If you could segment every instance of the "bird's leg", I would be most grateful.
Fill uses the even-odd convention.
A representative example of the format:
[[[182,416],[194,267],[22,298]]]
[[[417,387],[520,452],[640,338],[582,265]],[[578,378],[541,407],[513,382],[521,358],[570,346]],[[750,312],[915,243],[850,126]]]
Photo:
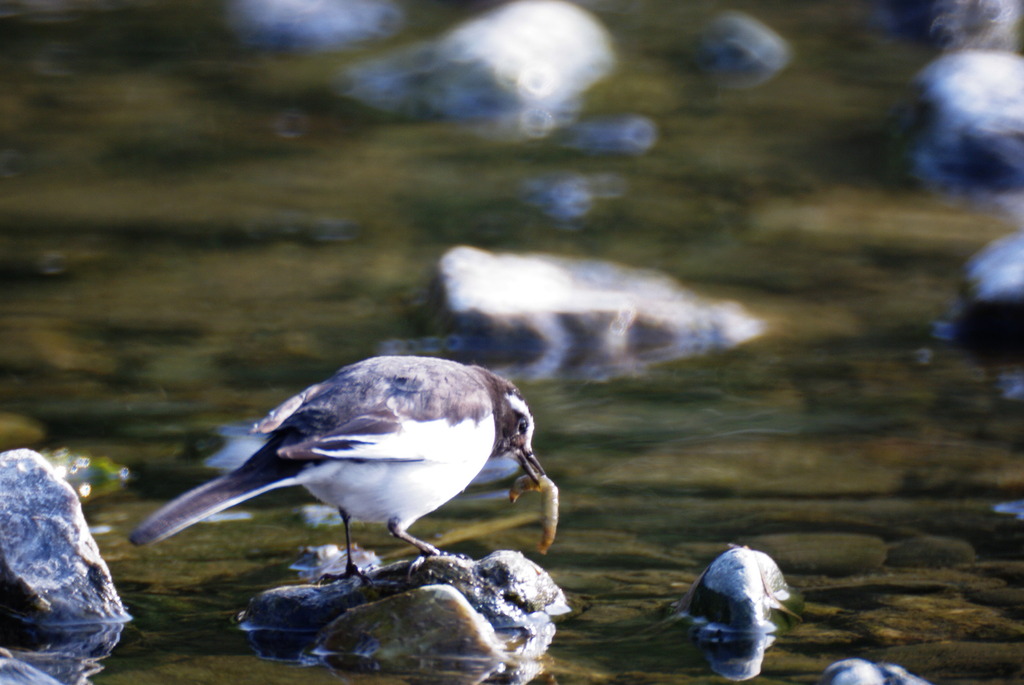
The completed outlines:
[[[391,535],[416,547],[423,557],[443,554],[438,548],[409,534],[401,525],[397,518],[391,518],[387,524],[387,529]]]
[[[355,575],[368,584],[372,584],[371,580],[352,560],[352,553],[350,529],[350,516],[343,509],[339,508],[338,510],[344,524],[346,543],[346,569],[343,577],[347,578]]]

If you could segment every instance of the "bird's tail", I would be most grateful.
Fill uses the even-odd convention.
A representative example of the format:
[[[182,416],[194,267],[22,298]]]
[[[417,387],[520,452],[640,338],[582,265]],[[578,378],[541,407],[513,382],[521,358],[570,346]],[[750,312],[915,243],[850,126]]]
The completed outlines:
[[[160,541],[209,516],[269,490],[295,484],[294,477],[305,464],[300,461],[283,460],[277,456],[278,441],[273,441],[262,448],[239,468],[202,485],[179,496],[151,515],[134,530],[129,537],[132,544],[141,545]]]

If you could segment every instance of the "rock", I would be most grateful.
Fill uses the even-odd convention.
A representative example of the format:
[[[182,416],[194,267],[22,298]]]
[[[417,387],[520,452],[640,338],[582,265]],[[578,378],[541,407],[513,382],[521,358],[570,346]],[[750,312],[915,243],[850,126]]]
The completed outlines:
[[[817,685],[929,685],[928,682],[908,672],[903,668],[897,665],[885,663],[874,663],[860,658],[850,658],[833,663],[825,670],[819,680]]]
[[[791,58],[791,51],[786,41],[769,27],[756,19],[741,12],[732,11],[723,13],[711,22],[701,33],[697,50],[697,62],[701,69],[713,77],[722,86],[733,88],[747,88],[759,85],[771,79],[788,64]]]
[[[0,453],[0,526],[5,533],[0,538],[0,634],[4,646],[29,650],[18,657],[66,684],[85,682],[89,674],[101,670],[96,661],[108,655],[118,641],[125,621],[130,619],[116,592],[107,567],[88,528],[76,492],[40,454],[26,449]]]
[[[449,555],[427,557],[413,565],[406,561],[366,571],[372,585],[352,577],[318,585],[287,586],[270,590],[254,597],[241,617],[243,628],[249,632],[250,643],[261,656],[284,660],[298,660],[314,641],[327,641],[325,626],[358,608],[360,613],[342,623],[347,634],[351,635],[358,617],[371,615],[369,607],[421,588],[443,585],[458,595],[496,632],[506,675],[516,673],[523,677],[540,669],[537,660],[555,635],[551,617],[569,611],[565,596],[547,573],[518,552],[498,551],[478,561]],[[396,669],[404,669],[410,644],[382,644],[374,648],[373,654],[383,657],[393,653],[402,656]],[[411,645],[427,644],[441,636],[409,634]],[[404,598],[399,604],[424,601],[422,595],[417,598]],[[327,664],[340,668],[344,660],[331,658]],[[442,626],[435,622],[424,628],[438,633]]]
[[[38,624],[53,625],[127,621],[130,617],[125,610],[115,589],[108,570],[89,531],[76,493],[42,456],[30,450],[22,449],[0,453],[0,489],[5,495],[0,501],[0,519],[4,533],[0,540],[0,604],[7,612]]]
[[[1022,208],[1020,191],[1024,189],[1024,57],[1006,52],[969,50],[944,55],[933,61],[921,71],[915,80],[916,99],[908,122],[911,134],[908,148],[911,170],[924,183],[934,190],[1017,215]]]
[[[475,610],[461,593],[447,585],[427,585],[351,609],[333,621],[320,632],[313,653],[322,656],[329,666],[340,669],[391,673],[429,670],[434,675],[442,672],[455,681],[479,682],[503,662],[504,652],[492,626]]]
[[[355,65],[344,76],[343,94],[377,108],[420,118],[432,118],[479,123],[486,133],[512,138],[541,137],[577,118],[582,93],[610,72],[616,60],[608,33],[595,17],[577,5],[561,0],[517,0],[500,5],[464,22],[437,39]]]
[[[835,576],[850,576],[874,571],[882,566],[886,558],[887,550],[885,543],[880,537],[845,533],[791,533],[758,536],[744,540],[745,544],[763,550],[772,556],[786,572]]]
[[[1020,44],[1019,28],[1022,8],[1019,0],[875,0],[873,17],[875,22],[889,35],[897,38],[926,43],[945,50],[974,49],[1016,51]]]
[[[253,598],[241,618],[246,629],[318,630],[343,612],[357,606],[426,585],[447,584],[462,592],[474,608],[498,628],[529,625],[532,616],[540,612],[556,615],[568,609],[564,594],[549,575],[518,551],[495,551],[477,562],[459,556],[445,555],[426,557],[410,571],[410,562],[406,561],[368,570],[371,586],[354,577],[320,585],[285,586],[267,591]]]
[[[734,547],[721,554],[706,568],[677,606],[682,614],[702,624],[712,625],[717,631],[750,632],[773,632],[779,625],[788,626],[796,608],[801,607],[802,601],[789,587],[777,565],[767,554],[744,547]]]
[[[965,268],[965,284],[960,297],[947,315],[946,321],[937,326],[935,335],[961,345],[980,355],[1000,355],[1004,353],[1018,353],[1024,350],[1024,231],[1019,231],[991,243],[969,261]],[[1008,391],[1015,385],[1012,378],[1007,378]]]
[[[734,547],[720,555],[708,566],[675,608],[680,614],[695,622],[689,637],[701,650],[715,672],[732,680],[747,680],[759,674],[765,651],[774,641],[773,633],[779,628],[789,628],[798,618],[797,613],[802,607],[802,598],[789,587],[775,562],[766,554],[743,547]]]
[[[344,49],[357,43],[384,38],[396,33],[404,22],[404,15],[400,7],[388,0],[228,0],[226,10],[228,24],[242,43],[259,49],[301,52],[313,52]]]
[[[932,536],[922,536],[901,541],[891,546],[886,559],[886,565],[896,567],[941,568],[971,564],[975,561],[975,551],[971,544],[961,539]]]
[[[453,334],[449,341],[449,355],[494,366],[512,366],[516,376],[543,377],[562,375],[602,378],[635,371],[650,363],[727,349],[761,334],[765,324],[749,315],[737,303],[710,303],[683,289],[678,283],[658,273],[608,263],[543,255],[496,254],[465,246],[452,248],[441,258],[433,289],[438,316]]]

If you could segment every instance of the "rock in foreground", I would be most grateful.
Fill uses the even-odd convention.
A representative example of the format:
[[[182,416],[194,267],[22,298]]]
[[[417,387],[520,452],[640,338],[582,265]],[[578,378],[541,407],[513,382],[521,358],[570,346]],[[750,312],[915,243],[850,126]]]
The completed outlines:
[[[683,289],[678,283],[658,273],[602,262],[541,255],[499,254],[464,246],[453,248],[441,258],[435,287],[440,315],[454,334],[451,355],[496,366],[512,365],[517,375],[539,377],[566,375],[600,378],[634,371],[645,364],[730,348],[762,333],[765,324],[746,313],[740,305],[731,302],[710,303]]]
[[[550,617],[569,610],[563,593],[545,571],[518,552],[498,551],[478,561],[448,555],[429,557],[418,563],[401,562],[368,571],[371,585],[353,577],[317,585],[288,586],[269,590],[252,599],[241,620],[260,656],[296,660],[312,646],[324,664],[340,670],[371,669],[391,673],[420,672],[435,678],[442,672],[469,678],[471,682],[492,672],[518,673],[514,680],[540,670],[536,662],[555,633]]]

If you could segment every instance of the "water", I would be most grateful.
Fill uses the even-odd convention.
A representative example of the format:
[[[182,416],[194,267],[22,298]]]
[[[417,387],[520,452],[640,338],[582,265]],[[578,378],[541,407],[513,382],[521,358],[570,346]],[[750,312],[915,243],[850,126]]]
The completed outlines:
[[[934,682],[1011,682],[1024,678],[1024,524],[991,508],[1023,496],[1019,402],[1001,397],[995,374],[930,335],[957,291],[963,261],[1012,227],[927,194],[902,175],[891,113],[907,96],[907,82],[933,53],[885,39],[869,30],[861,3],[608,1],[594,6],[618,45],[619,70],[586,94],[586,114],[646,116],[657,125],[657,142],[644,156],[604,156],[568,149],[556,139],[519,142],[486,138],[444,122],[417,122],[367,109],[337,95],[332,82],[341,66],[414,39],[436,35],[464,16],[455,4],[407,3],[406,30],[381,44],[337,54],[262,55],[238,46],[216,4],[130,3],[0,19],[0,272],[5,296],[0,304],[0,410],[34,418],[45,426],[44,447],[66,447],[130,466],[134,478],[124,490],[89,498],[87,513],[134,619],[93,683],[338,682],[333,673],[258,659],[231,620],[259,590],[296,580],[289,566],[301,545],[338,542],[340,530],[304,527],[296,508],[310,501],[300,492],[271,493],[245,506],[252,519],[201,525],[152,548],[133,549],[125,538],[132,525],[163,501],[212,475],[201,461],[216,449],[218,427],[254,418],[341,365],[377,353],[382,342],[438,334],[422,307],[425,284],[438,257],[453,244],[604,259],[665,271],[706,297],[735,299],[769,323],[768,334],[732,352],[654,366],[641,375],[602,382],[539,380],[521,383],[539,422],[534,446],[563,493],[562,531],[548,556],[535,555],[536,523],[451,545],[475,557],[500,547],[527,550],[574,596],[579,612],[560,625],[546,667],[560,682],[704,682],[716,678],[681,628],[662,625],[666,609],[729,542],[769,550],[808,602],[803,623],[766,651],[761,681],[812,683],[831,661],[851,656],[893,661]],[[699,28],[724,8],[749,11],[792,42],[794,61],[775,79],[753,90],[721,90],[694,70],[693,47]],[[564,226],[521,198],[524,181],[564,173],[616,175],[625,189]],[[457,500],[417,523],[412,532],[426,539],[539,508],[529,494],[512,508],[501,499]],[[408,553],[378,526],[357,526],[357,541],[387,558]]]

